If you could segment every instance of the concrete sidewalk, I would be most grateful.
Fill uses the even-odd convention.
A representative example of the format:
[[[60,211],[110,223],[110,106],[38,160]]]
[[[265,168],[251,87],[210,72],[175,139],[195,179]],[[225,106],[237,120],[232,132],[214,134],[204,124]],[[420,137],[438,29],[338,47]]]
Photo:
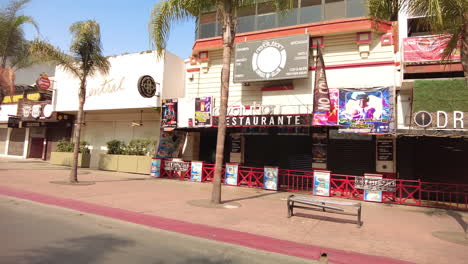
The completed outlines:
[[[465,263],[468,258],[468,246],[440,240],[432,235],[433,232],[463,232],[462,226],[468,222],[468,213],[426,208],[369,203],[363,202],[363,228],[356,228],[354,217],[307,211],[297,211],[300,216],[287,218],[286,203],[285,199],[290,193],[275,192],[239,187],[223,186],[223,201],[229,201],[241,204],[241,208],[229,209],[217,209],[192,206],[193,201],[208,199],[211,193],[211,183],[195,183],[164,179],[149,179],[149,176],[85,169],[79,170],[79,181],[95,181],[96,185],[74,186],[52,184],[51,181],[63,181],[68,179],[68,168],[50,165],[40,161],[29,161],[0,158],[0,187],[5,187],[9,189],[40,194],[139,213],[224,229],[249,233],[303,244],[356,252],[369,255],[379,256],[419,263]]]

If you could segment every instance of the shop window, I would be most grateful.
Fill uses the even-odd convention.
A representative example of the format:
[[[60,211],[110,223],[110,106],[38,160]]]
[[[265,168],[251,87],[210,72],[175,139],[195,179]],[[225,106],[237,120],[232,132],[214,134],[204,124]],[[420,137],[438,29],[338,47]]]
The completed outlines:
[[[238,12],[238,16],[237,33],[241,33],[253,31],[255,30],[255,15],[256,11],[255,10],[255,6],[248,6],[250,7],[245,7],[240,9]]]
[[[300,15],[300,24],[318,22],[322,20],[322,11],[321,0],[302,0],[301,2]]]
[[[270,29],[276,27],[276,20],[277,16],[276,9],[275,5],[271,2],[262,2],[264,3],[259,3],[257,7],[257,30],[261,30]]]
[[[288,11],[283,14],[279,14],[278,17],[278,25],[279,27],[283,27],[290,26],[298,24],[298,0],[294,0],[296,1],[293,1],[293,9]]]
[[[350,18],[354,17],[358,17],[367,16],[367,10],[365,5],[365,1],[361,0],[347,0],[346,15],[346,16]]]
[[[343,0],[325,0],[325,10],[324,8],[325,19],[323,20],[331,20],[336,19],[345,18],[345,12],[346,10],[345,5],[345,1]]]
[[[216,12],[209,12],[211,13],[206,13],[201,15],[200,20],[199,34],[199,38],[204,38],[215,37],[217,33],[217,28],[216,24],[217,24],[216,16]]]

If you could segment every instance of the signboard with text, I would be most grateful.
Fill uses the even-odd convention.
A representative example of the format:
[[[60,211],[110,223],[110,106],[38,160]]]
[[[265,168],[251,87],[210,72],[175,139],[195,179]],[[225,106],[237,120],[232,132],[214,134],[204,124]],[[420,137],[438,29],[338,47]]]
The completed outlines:
[[[244,42],[237,43],[235,49],[234,74],[234,83],[245,82],[288,79],[308,78],[309,68],[309,44],[310,34],[301,34],[292,36]]]
[[[240,127],[261,126],[265,127],[270,126],[310,126],[311,122],[311,115],[302,114],[300,115],[273,115],[251,116],[228,116],[226,121],[227,127]],[[214,125],[217,126],[218,124],[218,117],[214,117]]]

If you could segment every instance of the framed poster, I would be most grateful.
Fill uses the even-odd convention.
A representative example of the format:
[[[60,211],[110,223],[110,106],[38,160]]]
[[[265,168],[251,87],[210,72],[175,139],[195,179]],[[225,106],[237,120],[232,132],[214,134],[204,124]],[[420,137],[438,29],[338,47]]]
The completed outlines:
[[[238,182],[238,164],[233,163],[229,163],[227,164],[226,165],[225,176],[225,180],[224,184],[228,185],[232,185],[237,186]]]
[[[382,202],[382,191],[374,190],[364,189],[364,200],[367,201],[378,202]],[[383,176],[379,174],[371,174],[365,173],[364,176],[365,179],[371,179],[378,180],[382,180]]]
[[[329,171],[316,170],[315,172],[314,170],[314,176],[313,193],[314,195],[323,196],[330,196],[330,182],[331,172]]]
[[[264,167],[264,184],[263,188],[269,190],[277,190],[278,176],[278,167]]]
[[[157,158],[152,158],[151,164],[150,175],[152,177],[158,178],[160,177],[161,159]]]
[[[192,161],[191,164],[191,173],[190,180],[193,181],[197,182],[201,182],[202,178],[203,162],[199,161]]]
[[[313,132],[312,137],[312,162],[315,163],[326,163],[327,161],[327,152],[328,140],[328,136],[327,132],[320,133],[318,132]]]
[[[212,126],[211,115],[212,117],[212,98],[210,97],[201,97],[199,98],[195,98],[195,120],[194,118],[195,124],[193,124],[197,127],[208,127]]]
[[[161,125],[163,128],[168,127],[174,128],[177,127],[177,99],[164,99],[163,101],[162,99],[161,114]]]

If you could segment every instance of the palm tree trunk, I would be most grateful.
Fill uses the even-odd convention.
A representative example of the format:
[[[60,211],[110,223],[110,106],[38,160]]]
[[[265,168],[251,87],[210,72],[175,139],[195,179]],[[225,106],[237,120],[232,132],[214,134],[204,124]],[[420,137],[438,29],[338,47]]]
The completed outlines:
[[[223,18],[222,22],[223,24],[223,63],[221,75],[221,97],[219,118],[218,127],[216,151],[216,156],[213,186],[211,201],[214,204],[221,204],[221,177],[224,155],[224,148],[226,132],[226,120],[228,100],[229,90],[230,70],[231,56],[233,47],[235,31],[235,24],[233,18],[233,9],[230,0],[224,0],[224,4],[222,12]]]
[[[460,51],[462,67],[463,67],[464,75],[467,87],[468,87],[468,12],[464,13],[464,21],[462,33],[461,47]]]
[[[78,183],[77,173],[78,167],[78,162],[80,143],[81,131],[81,127],[83,123],[83,112],[85,100],[86,84],[86,77],[81,82],[79,96],[79,107],[77,115],[77,119],[75,123],[74,137],[73,142],[74,142],[74,146],[72,166],[70,173],[69,179],[70,183]]]

